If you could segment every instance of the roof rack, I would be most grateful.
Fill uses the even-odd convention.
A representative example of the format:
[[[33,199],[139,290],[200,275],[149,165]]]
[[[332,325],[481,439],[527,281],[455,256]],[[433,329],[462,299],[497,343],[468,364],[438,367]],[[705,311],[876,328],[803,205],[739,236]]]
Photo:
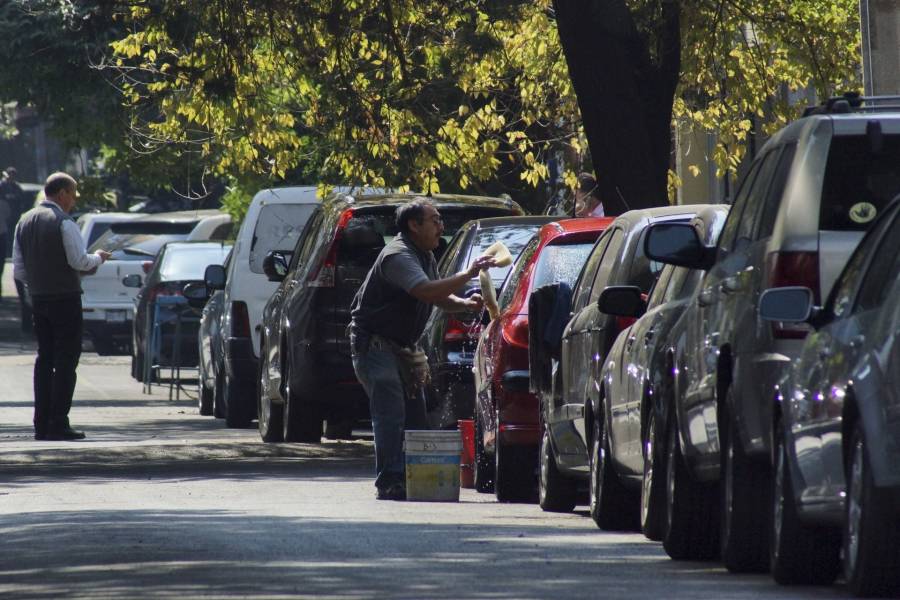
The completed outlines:
[[[818,106],[811,106],[805,109],[802,116],[833,114],[845,114],[853,112],[866,113],[864,112],[895,111],[900,110],[900,96],[863,96],[855,92],[848,92],[841,96],[831,97],[824,103]]]

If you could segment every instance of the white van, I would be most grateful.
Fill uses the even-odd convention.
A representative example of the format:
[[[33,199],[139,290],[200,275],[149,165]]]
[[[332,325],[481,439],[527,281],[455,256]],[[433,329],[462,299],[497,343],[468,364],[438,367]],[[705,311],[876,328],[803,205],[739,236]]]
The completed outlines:
[[[224,376],[216,379],[216,397],[223,400],[226,423],[231,427],[245,427],[252,421],[256,413],[256,382],[258,375],[258,354],[260,325],[264,306],[280,284],[270,281],[263,271],[263,260],[270,251],[293,252],[297,239],[319,202],[315,187],[287,187],[266,189],[257,193],[252,201],[235,240],[227,272],[218,272],[224,275],[224,301],[221,332],[224,342]],[[207,288],[215,288],[211,281],[207,276]],[[210,266],[209,270],[216,270],[216,266]]]
[[[102,355],[131,353],[134,304],[138,289],[126,287],[122,282],[125,277],[132,274],[144,276],[148,273],[160,248],[169,241],[224,240],[231,236],[231,216],[217,210],[197,210],[152,214],[110,224],[109,229],[88,247],[90,253],[102,248],[113,255],[92,274],[82,277],[84,336],[92,341],[96,352]]]

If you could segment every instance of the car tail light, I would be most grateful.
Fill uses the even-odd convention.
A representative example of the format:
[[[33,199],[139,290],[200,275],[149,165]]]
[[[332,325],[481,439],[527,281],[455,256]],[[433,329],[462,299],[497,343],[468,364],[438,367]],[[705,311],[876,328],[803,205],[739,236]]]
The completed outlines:
[[[151,303],[161,296],[182,296],[183,294],[181,289],[171,288],[164,285],[158,285],[148,290],[147,295],[148,302]]]
[[[144,274],[149,274],[152,270],[154,265],[154,261],[144,261],[141,265]]]
[[[448,317],[447,324],[443,338],[444,342],[457,342],[474,341],[478,339],[483,327],[481,323],[476,321],[469,323],[464,322],[454,317]]]
[[[338,220],[333,239],[325,256],[320,264],[311,271],[308,280],[310,287],[325,287],[329,288],[334,287],[339,244],[345,228],[347,224],[353,216],[353,209],[346,209],[341,214]]]
[[[768,255],[767,260],[768,287],[803,286],[810,288],[813,292],[815,304],[820,302],[819,261],[818,252],[773,252]],[[810,328],[804,323],[781,323],[777,322],[772,324],[773,330],[773,336],[777,339],[804,339]]]
[[[517,315],[504,321],[501,329],[504,340],[511,345],[518,346],[524,348],[528,347],[529,334],[528,327],[528,317],[525,315]]]
[[[232,337],[251,337],[250,325],[248,309],[246,303],[241,301],[233,301],[231,304],[231,329]]]

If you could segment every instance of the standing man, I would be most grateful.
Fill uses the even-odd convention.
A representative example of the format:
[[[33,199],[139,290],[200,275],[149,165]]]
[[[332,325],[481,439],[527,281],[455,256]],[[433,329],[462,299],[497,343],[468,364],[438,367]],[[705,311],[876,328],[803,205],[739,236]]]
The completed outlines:
[[[598,189],[597,182],[594,176],[586,172],[582,172],[578,177],[578,186],[575,193],[575,215],[578,217],[600,217],[605,216],[603,205],[598,195]]]
[[[46,199],[24,214],[16,227],[13,252],[15,278],[26,283],[32,302],[34,329],[39,346],[34,371],[35,410],[34,415],[35,440],[62,440],[84,439],[84,433],[71,428],[68,418],[76,381],[76,370],[81,352],[82,329],[81,274],[93,271],[111,255],[106,251],[86,254],[84,242],[76,225],[68,214],[77,202],[77,183],[70,175],[60,172],[49,175],[44,187]]]
[[[444,229],[440,214],[427,198],[418,198],[396,209],[396,222],[399,233],[380,253],[352,303],[350,333],[354,369],[369,398],[376,453],[376,485],[378,499],[405,500],[405,486],[403,442],[404,429],[427,429],[423,388],[428,379],[427,361],[417,344],[434,305],[452,312],[481,310],[482,298],[476,294],[464,300],[453,294],[481,270],[494,264],[492,257],[480,257],[466,270],[444,279],[437,280],[435,259],[432,252],[438,246]]]

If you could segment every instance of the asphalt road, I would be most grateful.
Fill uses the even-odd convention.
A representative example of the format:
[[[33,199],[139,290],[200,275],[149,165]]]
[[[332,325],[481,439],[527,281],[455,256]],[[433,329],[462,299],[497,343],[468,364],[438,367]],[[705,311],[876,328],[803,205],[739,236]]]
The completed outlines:
[[[227,430],[221,420],[198,416],[192,400],[171,401],[161,389],[148,396],[128,376],[128,359],[83,355],[72,415],[72,423],[89,435],[80,442],[34,442],[31,429],[31,347],[27,340],[16,340],[2,321],[11,300],[0,301],[0,597],[15,599],[48,598],[443,598],[527,599],[536,598],[689,598],[694,599],[847,598],[844,588],[780,588],[766,576],[731,576],[715,563],[679,563],[667,559],[660,546],[636,534],[600,533],[584,510],[568,515],[544,514],[535,505],[500,505],[491,496],[464,489],[460,503],[384,502],[373,499],[371,441],[362,440],[314,445],[261,443],[255,430]]]

